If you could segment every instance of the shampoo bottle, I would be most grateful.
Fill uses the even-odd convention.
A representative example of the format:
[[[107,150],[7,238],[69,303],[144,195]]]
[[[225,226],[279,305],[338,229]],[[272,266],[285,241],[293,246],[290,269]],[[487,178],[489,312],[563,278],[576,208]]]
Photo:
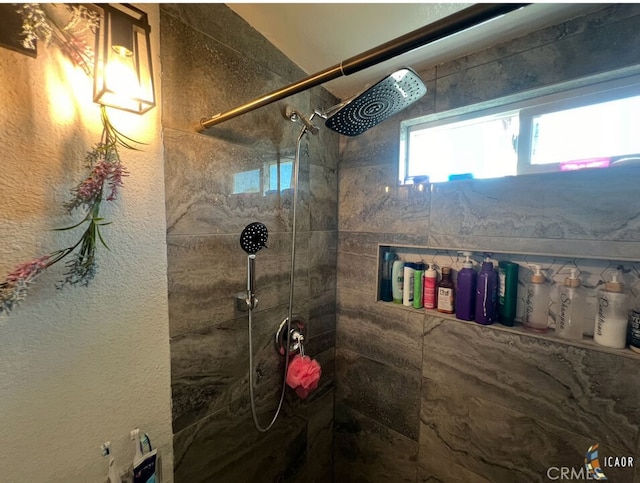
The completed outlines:
[[[425,268],[425,264],[420,262],[415,264],[414,283],[413,308],[419,309],[423,307],[423,277]]]
[[[435,309],[437,301],[436,298],[437,276],[437,272],[434,267],[434,264],[430,264],[432,265],[424,272],[423,287],[423,304],[425,309]]]
[[[455,312],[458,319],[470,321],[474,319],[475,303],[476,287],[477,275],[470,260],[471,252],[461,252],[466,258],[462,265],[462,270],[458,273],[457,282],[455,302]]]
[[[380,298],[382,301],[389,302],[393,301],[392,287],[393,273],[393,262],[395,258],[395,253],[392,251],[386,251],[384,254],[383,259],[381,279],[381,283]]]
[[[398,304],[402,304],[403,300],[404,271],[404,267],[405,263],[401,260],[394,260],[392,267],[392,292],[393,302]]]
[[[498,274],[499,278],[498,289],[498,321],[505,326],[513,326],[516,313],[519,264],[507,261],[500,261],[498,265]]]
[[[527,290],[526,301],[526,308],[524,322],[524,328],[537,332],[546,332],[548,325],[549,289],[549,287],[543,274],[542,274],[540,265],[533,265],[534,272],[531,276]]]
[[[454,300],[455,296],[454,289],[454,285],[451,276],[451,267],[442,267],[442,278],[437,288],[437,311],[449,314],[453,314],[455,309]]]
[[[415,267],[415,263],[407,262],[404,267],[403,286],[403,305],[408,306],[413,306],[414,283]]]
[[[580,281],[577,275],[577,268],[571,269],[571,276],[564,279],[564,284],[559,287],[559,302],[558,319],[556,323],[556,333],[561,337],[574,340],[582,340],[583,334],[583,330],[584,311],[586,302]]]
[[[607,282],[598,290],[597,299],[597,313],[595,321],[594,334],[594,341],[599,344],[607,347],[616,348],[623,348],[626,346],[628,319],[628,297],[624,290],[624,284],[617,279],[619,275],[617,271],[610,271],[611,280]]]
[[[487,255],[482,265],[481,271],[478,275],[475,305],[475,321],[484,325],[489,325],[495,322],[497,318],[497,293],[498,275],[494,269],[493,263]]]

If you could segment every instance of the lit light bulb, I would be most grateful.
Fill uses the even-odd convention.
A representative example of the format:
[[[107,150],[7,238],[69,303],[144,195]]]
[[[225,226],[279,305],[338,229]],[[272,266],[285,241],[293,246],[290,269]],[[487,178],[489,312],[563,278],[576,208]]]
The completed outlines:
[[[127,49],[121,49],[119,50],[113,49],[119,54],[111,57],[106,67],[106,75],[108,88],[115,96],[130,99],[138,98],[140,93],[140,87],[134,66],[133,57]],[[128,56],[123,52],[129,52]]]

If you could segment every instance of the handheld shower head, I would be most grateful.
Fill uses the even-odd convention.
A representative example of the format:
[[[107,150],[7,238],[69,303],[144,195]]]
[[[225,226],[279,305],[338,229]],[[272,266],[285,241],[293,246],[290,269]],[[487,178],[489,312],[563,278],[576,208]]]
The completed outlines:
[[[242,232],[240,238],[240,246],[247,254],[254,255],[261,249],[267,247],[268,231],[264,224],[257,222],[253,222],[246,226]]]
[[[349,136],[355,136],[362,133],[411,105],[425,95],[427,90],[419,76],[412,69],[404,68],[393,73],[354,98],[339,106],[337,112],[334,107],[327,111],[330,115],[325,123],[327,127],[341,134]]]
[[[292,107],[287,105],[285,112],[285,117],[286,117],[293,122],[301,121],[305,125],[306,129],[314,135],[317,135],[319,132],[319,128],[316,126],[308,119]]]

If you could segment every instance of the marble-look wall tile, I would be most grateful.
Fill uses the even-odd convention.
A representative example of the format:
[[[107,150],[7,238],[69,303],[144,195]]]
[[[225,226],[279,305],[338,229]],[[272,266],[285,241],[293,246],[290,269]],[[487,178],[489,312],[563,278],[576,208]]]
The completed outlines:
[[[165,12],[161,12],[160,33],[162,45],[163,109],[163,126],[193,133],[199,127],[200,119],[226,110],[287,84],[284,78],[264,65],[253,61],[242,53],[197,30]],[[207,135],[246,145],[274,145],[283,139],[283,130],[291,124],[282,119],[285,102],[279,102],[250,112],[207,130]],[[287,141],[282,146],[294,146],[295,141]],[[289,135],[296,136],[292,127]],[[254,97],[247,93],[255,93]]]
[[[346,255],[339,252],[337,258],[338,262],[337,281],[338,294],[347,289],[357,293],[359,298],[368,303],[375,303],[378,295],[378,288],[376,284],[378,270],[376,258],[371,256],[353,255]]]
[[[170,330],[172,336],[239,317],[241,313],[236,309],[235,295],[246,290],[246,255],[239,246],[239,235],[213,235],[209,236],[168,236],[168,274]],[[260,250],[256,259],[256,290],[259,301],[257,312],[288,302],[290,271],[290,233],[274,233],[269,236],[268,249]],[[294,311],[308,313],[309,282],[308,273],[308,234],[299,233],[297,243],[294,300],[301,305],[294,306]]]
[[[343,288],[338,295],[338,320],[336,348],[347,349],[374,360],[403,369],[408,369],[420,371],[422,367],[422,336],[424,316],[424,311],[411,311],[389,306],[380,302],[371,302],[362,298],[359,292]]]
[[[302,78],[306,76],[305,72],[292,62],[279,49],[274,49],[268,40],[251,27],[237,14],[222,4],[208,3],[162,3],[161,11],[198,30],[248,57],[253,63],[260,64],[271,69],[287,78]]]
[[[427,240],[426,234],[422,233],[416,234],[406,233],[366,233],[368,232],[355,233],[340,231],[338,235],[338,250],[340,254],[373,257],[377,257],[379,245],[423,246],[426,244]]]
[[[336,349],[336,373],[338,382],[336,396],[336,400],[347,406],[392,429],[415,441],[418,439],[418,416],[420,400],[420,370],[412,367],[403,368],[387,365],[346,349]]]
[[[438,79],[437,84],[436,111],[440,112],[472,104],[539,87],[547,86],[564,81],[634,65],[640,63],[640,54],[634,49],[623,49],[622,45],[631,45],[640,41],[640,33],[637,28],[638,17],[631,17],[598,29],[592,28],[580,35],[565,37],[534,49],[525,51],[472,67]]]
[[[342,483],[376,483],[399,482],[414,483],[416,476],[417,442],[366,416],[337,401],[335,415],[335,463],[335,481]]]
[[[579,471],[584,465],[585,454],[590,446],[599,441],[588,434],[580,435],[536,419],[542,411],[523,412],[497,405],[480,397],[472,396],[449,386],[424,379],[422,393],[421,419],[418,481],[488,481],[496,483],[510,483],[515,481],[542,482],[550,480],[547,473],[550,467],[572,467]],[[604,468],[606,475],[611,481],[633,482],[633,469]],[[631,455],[625,451],[600,443],[600,456]],[[559,476],[559,470],[551,470],[551,476]]]
[[[485,64],[531,50],[539,49],[541,47],[565,38],[586,34],[592,34],[593,30],[616,23],[621,20],[640,14],[637,5],[585,4],[581,7],[582,14],[577,13],[575,18],[500,44],[490,48],[468,54],[442,64],[438,66],[438,76],[446,76],[458,71],[466,70],[473,67]]]
[[[637,199],[637,167],[618,170],[577,172],[554,175],[530,175],[517,178],[485,180],[435,185],[432,195],[431,220],[431,235],[448,234],[482,236],[502,236],[511,238],[601,240],[623,240],[636,241],[640,236],[640,224],[637,214],[640,209],[640,203]],[[598,199],[594,200],[593,194],[597,189]]]
[[[246,398],[248,393],[249,347],[247,315],[234,320],[172,338],[171,345],[173,409],[174,431],[179,431],[198,420],[222,408],[238,398]],[[287,315],[287,305],[255,313],[252,322],[252,339],[254,368],[255,394],[259,403],[269,406],[277,406],[277,400],[273,396],[281,386],[284,368],[282,357],[277,354],[273,341],[274,335],[280,323]]]
[[[476,251],[527,253],[572,256],[583,254],[591,257],[632,259],[637,258],[640,226],[636,215],[640,207],[635,191],[636,168],[619,169],[620,171],[568,173],[560,175],[530,175],[515,179],[480,180],[449,185],[437,185],[432,194],[431,218],[428,245],[433,247],[470,248]],[[594,200],[595,191],[600,195]]]
[[[309,314],[308,337],[312,337],[327,332],[335,332],[336,324],[336,290],[329,292],[325,292],[321,294],[311,297],[309,301]]]
[[[308,420],[307,431],[307,451],[308,463],[304,469],[306,476],[303,481],[306,483],[328,483],[334,481],[333,474],[334,467],[333,460],[333,435],[334,393],[330,392],[312,404],[309,409],[311,415]]]
[[[203,419],[174,435],[175,472],[175,483],[209,483],[213,481],[223,483],[263,481],[268,482],[283,481],[294,482],[298,474],[302,474],[301,464],[305,461],[307,446],[306,421],[289,413],[285,410],[278,421],[268,433],[259,433],[254,428],[249,407],[244,404],[231,406]],[[258,416],[263,425],[267,424],[273,413],[273,408],[259,413]]]
[[[339,231],[398,233],[422,234],[426,232],[429,218],[429,206],[430,194],[428,190],[419,191],[417,186],[397,186],[397,166],[382,165],[341,170],[339,178]]]
[[[579,434],[588,435],[603,444],[633,452],[640,428],[640,408],[637,403],[640,397],[640,377],[637,371],[638,357],[621,357],[608,353],[571,346],[543,339],[486,328],[477,324],[427,316],[425,322],[423,365],[423,376],[439,384],[447,384],[470,396],[481,397],[496,404],[533,415],[538,419]]]
[[[640,251],[640,243],[636,241],[609,241],[565,239],[519,238],[500,236],[486,236],[430,233],[427,245],[434,248],[461,249],[492,253],[496,252],[507,253],[537,253],[549,256],[561,256],[571,258],[583,256],[593,256],[615,260],[638,260]]]
[[[337,174],[335,169],[331,168],[327,168],[311,164],[310,169],[310,229],[314,231],[328,231],[337,229],[338,206],[337,201]]]
[[[258,192],[236,192],[234,180],[237,175],[255,170],[257,183],[261,180],[267,165],[290,159],[289,153],[266,153],[261,149],[250,148],[198,135],[167,129],[165,133],[165,161],[167,228],[169,234],[213,234],[240,233],[248,223],[259,220],[265,224],[271,232],[290,230],[292,225],[292,208],[293,194],[289,191],[263,193],[261,185],[256,187]],[[300,189],[297,222],[299,231],[307,231],[309,227],[309,165],[302,163],[300,170],[299,183]]]
[[[314,123],[319,127],[319,131],[318,135],[307,138],[307,146],[310,164],[323,167],[327,169],[332,170],[336,173],[336,191],[337,189],[337,176],[338,162],[342,163],[342,154],[339,147],[340,146],[341,136],[332,130],[323,126],[323,121],[314,119]],[[310,103],[322,103],[318,98],[313,98]],[[312,111],[319,106],[311,104],[309,110]],[[334,98],[333,104],[337,104],[338,100]]]
[[[337,241],[337,231],[313,231],[309,233],[309,273],[310,295],[314,297],[326,292],[335,292],[336,284]]]

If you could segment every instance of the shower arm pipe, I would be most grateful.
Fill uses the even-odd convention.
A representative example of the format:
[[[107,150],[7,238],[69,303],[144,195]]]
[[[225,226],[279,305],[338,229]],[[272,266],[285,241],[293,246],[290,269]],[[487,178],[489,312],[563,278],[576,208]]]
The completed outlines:
[[[426,45],[528,5],[529,4],[508,3],[506,4],[477,4],[392,40],[345,60],[340,63],[309,76],[295,83],[271,92],[239,106],[200,121],[200,131],[259,108],[342,76],[347,76]]]

